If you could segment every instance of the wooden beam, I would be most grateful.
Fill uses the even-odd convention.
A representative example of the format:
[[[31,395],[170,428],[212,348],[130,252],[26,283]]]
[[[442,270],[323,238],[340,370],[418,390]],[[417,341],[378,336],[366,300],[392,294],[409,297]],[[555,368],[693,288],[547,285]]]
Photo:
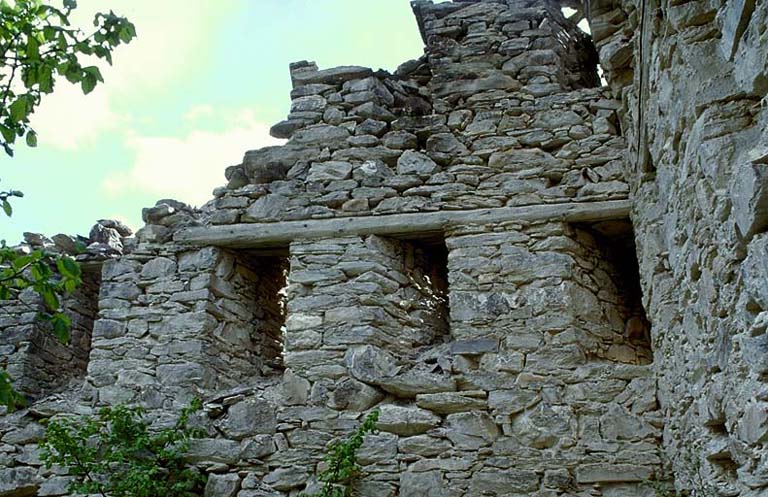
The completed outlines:
[[[459,211],[448,211],[321,219],[267,223],[254,223],[185,228],[177,232],[174,237],[175,242],[200,246],[216,246],[236,248],[261,248],[287,246],[292,240],[330,238],[357,235],[361,236],[375,234],[395,237],[416,238],[440,234],[452,226],[493,224],[514,221],[543,221],[547,220],[583,223],[629,218],[630,200],[616,200],[603,202],[567,203]]]

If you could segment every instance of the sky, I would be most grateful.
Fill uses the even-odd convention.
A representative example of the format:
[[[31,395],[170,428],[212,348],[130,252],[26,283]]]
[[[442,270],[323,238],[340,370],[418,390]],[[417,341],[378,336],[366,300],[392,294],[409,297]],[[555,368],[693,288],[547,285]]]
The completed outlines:
[[[282,142],[269,137],[268,127],[286,117],[290,106],[289,62],[312,59],[322,68],[353,64],[393,71],[401,62],[421,56],[423,47],[408,0],[111,0],[79,0],[78,21],[87,29],[96,11],[110,9],[134,22],[139,36],[129,45],[116,48],[113,66],[102,70],[105,81],[87,96],[65,81],[58,82],[54,93],[45,97],[31,121],[40,138],[37,149],[18,142],[15,157],[0,156],[0,190],[22,190],[26,197],[15,200],[13,218],[0,218],[0,238],[15,245],[25,232],[86,234],[97,219],[119,219],[135,229],[141,227],[141,209],[163,198],[174,198],[198,206],[212,198],[211,190],[225,184],[224,168],[240,162],[245,151]]]

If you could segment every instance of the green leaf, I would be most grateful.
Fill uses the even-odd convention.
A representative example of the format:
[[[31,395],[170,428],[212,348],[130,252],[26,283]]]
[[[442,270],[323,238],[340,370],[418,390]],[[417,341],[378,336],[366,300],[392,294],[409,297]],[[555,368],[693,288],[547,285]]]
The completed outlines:
[[[40,53],[39,49],[40,47],[38,40],[33,36],[29,36],[26,49],[28,58],[35,60],[40,58]]]
[[[39,68],[39,83],[40,91],[45,93],[49,93],[53,91],[54,86],[53,73],[53,69],[50,65],[46,65]]]
[[[43,29],[43,36],[45,41],[51,41],[55,39],[56,35],[56,29],[52,26],[45,26]]]
[[[0,133],[5,141],[11,143],[15,140],[15,135],[14,131],[5,126],[0,124]]]
[[[57,311],[60,305],[58,297],[52,288],[48,286],[44,286],[44,287],[40,289],[38,293],[40,294],[43,299],[46,306],[50,311]]]
[[[79,64],[69,64],[67,68],[65,75],[66,79],[71,83],[79,83],[83,77],[80,68]]]
[[[25,404],[24,398],[17,392],[14,389],[11,382],[11,378],[6,371],[0,369],[0,404],[8,407],[9,411],[14,411],[16,408]]]
[[[62,276],[69,278],[75,279],[79,279],[81,275],[81,269],[75,260],[67,256],[63,256],[56,261],[58,269]]]
[[[82,78],[81,85],[82,90],[85,95],[89,94],[95,87],[97,82],[95,77],[89,74]]]
[[[2,206],[3,210],[8,217],[12,217],[13,210],[11,205],[7,200],[3,200],[2,202]]]
[[[98,67],[96,66],[89,66],[83,68],[83,72],[86,73],[94,78],[99,81],[102,82],[104,81],[101,73]]]
[[[27,100],[26,96],[23,95],[19,97],[10,105],[9,110],[10,117],[13,122],[20,122],[26,119],[28,111]]]
[[[120,40],[124,43],[129,43],[135,35],[133,31],[127,26],[119,30],[119,36]]]
[[[26,142],[29,147],[36,147],[37,145],[37,136],[35,132],[31,130],[27,132],[26,137]]]
[[[53,328],[53,333],[63,344],[68,344],[70,339],[70,332],[71,322],[70,318],[66,315],[61,313],[56,313],[51,320]]]
[[[20,271],[28,264],[36,260],[36,257],[31,254],[29,255],[25,255],[19,256],[14,259],[11,264],[12,268],[16,271]]]

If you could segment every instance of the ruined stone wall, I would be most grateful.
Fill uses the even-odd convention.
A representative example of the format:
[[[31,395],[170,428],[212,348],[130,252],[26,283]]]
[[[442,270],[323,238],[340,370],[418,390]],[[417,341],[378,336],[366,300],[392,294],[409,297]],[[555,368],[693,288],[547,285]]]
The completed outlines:
[[[618,132],[617,104],[605,89],[599,88],[593,57],[591,65],[575,56],[592,46],[580,31],[568,23],[551,2],[415,4],[427,46],[424,58],[403,64],[393,75],[356,66],[319,70],[312,62],[292,65],[293,99],[290,117],[272,129],[275,136],[289,138],[288,144],[247,152],[242,165],[227,169],[228,188],[216,190],[217,199],[210,213],[211,224],[226,224],[431,211],[627,198],[621,162],[626,143]]]
[[[100,266],[84,273],[82,285],[64,301],[63,309],[72,321],[69,343],[62,343],[51,332],[50,327],[38,319],[38,313],[43,311],[43,306],[38,296],[28,289],[17,300],[0,304],[0,327],[3,331],[0,336],[0,368],[6,370],[11,377],[18,380],[15,384],[17,391],[29,400],[34,400],[59,391],[69,384],[71,380],[82,380],[86,371],[90,351],[93,326],[98,310],[100,275]]]
[[[765,186],[768,74],[765,67],[768,60],[768,6],[764,2],[714,1],[675,2],[593,1],[591,25],[612,88],[623,88],[623,127],[628,141],[628,178],[631,182],[634,220],[646,311],[651,322],[660,401],[665,420],[664,445],[674,464],[677,485],[684,489],[705,483],[719,495],[763,495],[768,485],[768,405],[766,396],[765,297]]]
[[[0,495],[65,495],[67,476],[45,471],[36,459],[34,442],[43,434],[38,420],[64,412],[88,413],[93,406],[123,402],[142,404],[160,424],[195,395],[204,398],[203,438],[194,442],[188,459],[210,474],[207,497],[295,496],[318,488],[313,477],[330,442],[351,432],[373,407],[381,411],[380,434],[367,437],[360,458],[365,473],[357,488],[362,496],[559,496],[649,497],[649,480],[674,481],[680,489],[704,482],[722,495],[759,496],[768,486],[767,328],[765,167],[767,150],[766,74],[768,6],[748,1],[568,0],[589,18],[595,44],[560,13],[561,3],[548,0],[461,0],[436,4],[418,0],[413,5],[426,49],[423,58],[403,64],[394,74],[353,66],[321,70],[306,60],[291,65],[292,103],[288,118],[271,129],[286,145],[247,152],[242,164],[226,169],[227,182],[201,210],[167,199],[144,211],[145,226],[128,242],[102,226],[95,235],[131,250],[103,265],[99,310],[83,389],[44,400],[0,420]],[[600,88],[595,64],[599,58],[609,86]],[[620,207],[632,199],[632,224]]]
[[[105,259],[120,255],[124,248],[123,241],[133,233],[119,222],[111,220],[100,220],[92,229],[88,237],[73,237],[62,234],[55,235],[50,239],[40,234],[24,233],[24,242],[14,248],[22,255],[37,251],[74,257],[80,262],[82,283],[75,291],[61,298],[61,310],[67,314],[71,321],[69,343],[63,343],[51,333],[52,327],[43,320],[38,318],[38,314],[46,310],[39,296],[30,288],[23,290],[14,298],[0,302],[0,367],[8,373],[15,383],[17,391],[28,400],[37,400],[47,395],[61,391],[82,381],[88,365],[94,322],[97,318],[101,283],[101,268]]]
[[[156,409],[177,406],[206,391],[234,387],[255,377],[271,375],[282,368],[281,327],[285,317],[279,293],[286,264],[280,257],[250,257],[211,247],[196,250],[170,245],[159,246],[146,244],[119,260],[107,262],[104,267],[102,288],[105,296],[100,303],[100,318],[96,323],[89,366],[88,385],[98,403],[142,402]]]

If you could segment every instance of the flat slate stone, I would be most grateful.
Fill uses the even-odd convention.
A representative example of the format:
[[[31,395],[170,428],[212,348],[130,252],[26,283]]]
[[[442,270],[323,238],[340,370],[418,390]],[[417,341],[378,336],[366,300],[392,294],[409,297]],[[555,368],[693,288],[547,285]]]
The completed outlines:
[[[292,74],[293,84],[296,87],[312,84],[319,84],[338,85],[350,80],[361,79],[373,75],[372,69],[360,66],[342,66],[316,71],[307,71],[295,72]]]

